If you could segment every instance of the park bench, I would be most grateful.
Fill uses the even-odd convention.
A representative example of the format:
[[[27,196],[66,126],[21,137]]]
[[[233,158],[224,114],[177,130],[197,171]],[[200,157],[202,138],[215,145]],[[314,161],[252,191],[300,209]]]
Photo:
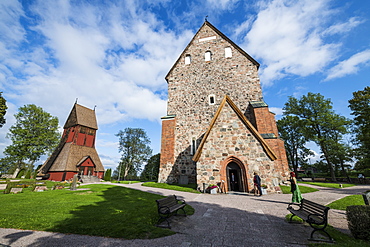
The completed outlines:
[[[318,182],[325,182],[326,180],[326,178],[313,178],[313,181]]]
[[[175,195],[172,195],[165,198],[160,199],[156,200],[158,208],[159,219],[157,223],[157,226],[164,227],[161,225],[159,225],[159,223],[165,220],[167,223],[167,228],[171,228],[168,219],[173,215],[177,215],[186,216],[186,212],[184,208],[187,205],[185,201],[177,199]],[[181,209],[184,213],[185,214],[177,214],[177,211]]]
[[[328,242],[334,243],[334,241],[327,231],[326,233],[325,229],[328,224],[328,212],[330,208],[326,206],[304,199],[303,198],[300,204],[294,203],[290,203],[287,208],[292,214],[289,222],[292,222],[293,215],[297,216],[308,223],[314,229],[311,233],[309,240],[317,241],[326,241],[321,239],[314,239],[313,236],[316,231],[320,231],[325,233],[329,238]]]
[[[365,192],[363,195],[363,197],[365,205],[370,205],[369,203],[370,201],[370,192]]]

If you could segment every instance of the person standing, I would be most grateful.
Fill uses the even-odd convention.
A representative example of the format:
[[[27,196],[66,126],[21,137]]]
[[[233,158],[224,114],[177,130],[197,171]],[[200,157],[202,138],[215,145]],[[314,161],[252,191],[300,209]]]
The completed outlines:
[[[302,198],[303,198],[299,189],[299,187],[297,183],[296,176],[294,172],[291,172],[290,175],[291,176],[290,180],[291,184],[292,200],[293,203],[301,203]]]
[[[258,172],[254,172],[254,179],[253,177],[254,185],[254,194],[255,196],[258,189],[259,196],[262,196],[261,183],[261,179],[257,173]]]

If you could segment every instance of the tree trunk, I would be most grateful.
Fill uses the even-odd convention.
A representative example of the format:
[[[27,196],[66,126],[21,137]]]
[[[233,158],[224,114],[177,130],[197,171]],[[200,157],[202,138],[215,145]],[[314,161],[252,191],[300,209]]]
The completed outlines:
[[[349,176],[348,175],[348,174],[345,169],[343,160],[341,159],[340,158],[340,163],[342,171],[342,173],[346,178],[347,176],[347,180],[350,184],[351,182],[351,180]]]

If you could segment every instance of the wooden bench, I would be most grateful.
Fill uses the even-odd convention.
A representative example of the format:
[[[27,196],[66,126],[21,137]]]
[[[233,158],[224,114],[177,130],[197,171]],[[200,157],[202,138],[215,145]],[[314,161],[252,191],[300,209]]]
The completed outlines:
[[[309,240],[318,241],[326,241],[321,239],[314,239],[313,236],[316,231],[321,231],[325,233],[329,238],[328,242],[334,243],[334,241],[327,231],[326,233],[325,229],[328,224],[328,212],[330,208],[308,200],[302,199],[301,204],[294,203],[290,203],[287,208],[293,215],[289,218],[291,223],[293,216],[297,216],[305,221],[310,224],[310,226],[314,229],[311,233]]]
[[[158,213],[160,218],[157,223],[157,226],[162,227],[164,226],[159,225],[159,223],[164,220],[167,222],[167,228],[171,228],[168,220],[172,215],[176,215],[187,216],[184,207],[187,205],[185,201],[177,199],[175,195],[172,195],[165,198],[156,200],[158,208]],[[181,209],[184,213],[185,214],[177,214],[177,211]]]
[[[316,182],[325,182],[326,180],[326,178],[313,178],[313,181]]]

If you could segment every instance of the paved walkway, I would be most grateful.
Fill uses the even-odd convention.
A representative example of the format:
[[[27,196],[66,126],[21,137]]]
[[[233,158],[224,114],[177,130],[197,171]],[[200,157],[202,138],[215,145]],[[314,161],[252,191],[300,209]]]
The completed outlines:
[[[24,247],[67,246],[91,247],[116,246],[148,247],[159,246],[171,246],[189,247],[200,246],[204,247],[227,246],[306,246],[311,230],[309,226],[285,223],[284,216],[289,213],[286,209],[292,195],[280,194],[274,194],[258,197],[246,194],[219,194],[215,195],[205,194],[197,194],[146,187],[136,184],[127,185],[114,184],[158,194],[167,195],[175,194],[184,199],[196,209],[195,214],[189,217],[172,217],[172,228],[177,234],[163,238],[148,240],[128,240],[67,234],[33,231],[26,231],[11,229],[0,229],[0,246]],[[305,198],[322,204],[326,204],[351,194],[359,194],[370,189],[370,185],[338,189],[321,188],[319,192],[304,194]],[[329,210],[329,223],[340,230],[349,233],[344,211]]]

